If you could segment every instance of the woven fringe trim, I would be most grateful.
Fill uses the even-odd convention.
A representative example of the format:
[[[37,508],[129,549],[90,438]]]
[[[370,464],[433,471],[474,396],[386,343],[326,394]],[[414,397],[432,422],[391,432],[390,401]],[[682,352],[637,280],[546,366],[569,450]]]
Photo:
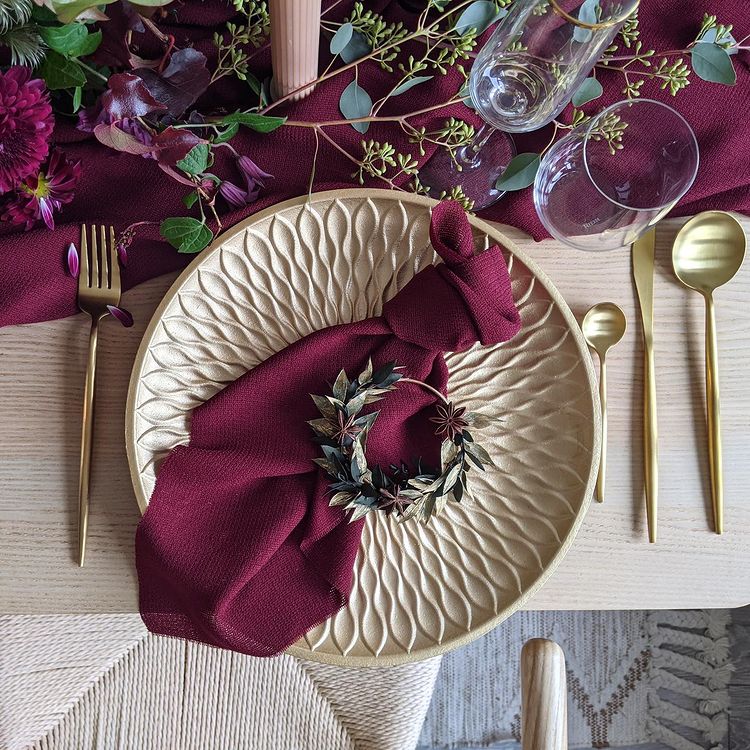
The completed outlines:
[[[729,661],[729,644],[728,627],[732,618],[728,610],[701,610],[697,611],[655,611],[648,614],[646,626],[652,650],[651,677],[648,695],[649,717],[647,724],[650,739],[675,750],[704,750],[707,745],[714,750],[721,750],[727,734],[729,701],[728,687],[733,668]],[[697,744],[700,737],[704,743]]]

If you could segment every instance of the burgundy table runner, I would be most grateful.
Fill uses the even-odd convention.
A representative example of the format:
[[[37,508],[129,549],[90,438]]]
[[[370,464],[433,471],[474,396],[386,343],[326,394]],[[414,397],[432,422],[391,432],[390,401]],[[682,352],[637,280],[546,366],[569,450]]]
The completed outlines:
[[[69,242],[78,240],[81,222],[107,222],[121,230],[136,221],[155,221],[185,213],[180,199],[189,190],[163,174],[154,161],[112,151],[75,128],[73,123],[59,118],[54,137],[70,157],[81,161],[82,174],[73,203],[65,206],[54,232],[43,228],[24,233],[0,225],[2,268],[0,275],[0,326],[62,317],[76,313],[76,281],[65,275],[64,252]],[[701,151],[701,168],[694,186],[673,213],[686,216],[708,208],[733,209],[750,214],[750,149],[746,121],[750,106],[750,74],[747,50],[733,57],[738,80],[734,88],[703,82],[693,75],[693,83],[674,99],[654,82],[645,82],[642,95],[668,102],[681,112],[696,131]],[[265,136],[243,130],[233,143],[273,176],[257,203],[222,217],[226,227],[254,212],[307,191],[315,139],[311,129],[285,127]],[[663,50],[685,47],[696,35],[706,6],[696,0],[668,0],[640,4],[641,37],[645,46]],[[186,0],[174,5],[176,21],[164,29],[174,34],[178,46],[193,45],[210,57],[214,52],[210,39],[215,27],[231,14],[231,5],[221,0]],[[187,264],[193,256],[180,255],[158,237],[157,227],[146,227],[129,250],[130,262],[123,275],[124,289]],[[310,97],[295,104],[284,105],[275,111],[296,120],[339,119],[338,101],[343,88],[353,79],[347,72],[322,84]],[[530,189],[505,196],[498,204],[480,214],[485,218],[513,224],[538,239],[546,236],[534,211]],[[457,90],[458,74],[450,73],[413,88],[407,96],[391,100],[381,113],[399,114],[430,103]],[[314,190],[353,186],[352,164],[321,139]],[[203,98],[204,108],[225,107],[229,112],[250,103],[246,84],[222,78]],[[750,33],[750,19],[745,0],[716,0],[709,9],[725,23],[735,23],[734,36],[739,39]],[[359,79],[374,99],[391,89],[392,77],[370,62],[360,65]],[[585,108],[590,112],[622,98],[623,76],[615,72],[599,71],[606,94]],[[462,105],[415,118],[414,125],[434,129],[452,114],[479,125],[477,115]],[[365,138],[391,142],[403,151],[415,151],[397,129],[381,125],[372,125]],[[367,5],[389,17],[413,25],[415,18],[395,2],[375,0]],[[348,125],[329,129],[336,142],[353,153],[358,152],[361,135]],[[549,128],[516,138],[519,151],[539,150],[548,140]],[[261,80],[270,74],[270,54],[267,49],[253,58],[252,69]],[[347,0],[331,11],[330,19],[343,18],[352,6]],[[217,172],[232,176],[234,166],[220,163]],[[322,42],[321,71],[328,60],[327,43]],[[366,186],[383,186],[375,179],[367,179]]]

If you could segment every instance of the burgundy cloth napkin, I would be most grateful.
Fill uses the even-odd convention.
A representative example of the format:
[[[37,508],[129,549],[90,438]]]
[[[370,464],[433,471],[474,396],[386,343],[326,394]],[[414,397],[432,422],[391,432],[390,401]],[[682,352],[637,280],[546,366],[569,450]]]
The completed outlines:
[[[152,499],[136,533],[136,558],[140,587],[140,609],[144,622],[152,632],[186,638],[258,656],[275,655],[346,604],[363,522],[348,523],[342,507],[328,507],[327,477],[312,461],[320,454],[306,421],[319,416],[309,394],[326,395],[342,366],[354,378],[371,358],[376,368],[393,360],[404,367],[404,374],[446,392],[447,371],[442,352],[465,350],[477,341],[490,345],[510,339],[521,326],[501,249],[497,245],[475,257],[470,226],[460,206],[445,202],[434,209],[430,239],[445,263],[422,270],[384,308],[381,316],[317,331],[281,350],[194,411],[189,445],[176,447],[161,467]],[[418,385],[402,383],[379,404],[380,414],[368,438],[367,463],[383,465],[422,457],[428,465],[439,466],[440,442],[428,418],[434,415],[434,396]]]
[[[64,251],[70,241],[78,241],[80,221],[112,222],[119,231],[135,221],[156,221],[185,213],[181,199],[188,189],[165,176],[154,161],[113,152],[60,119],[55,136],[71,156],[82,160],[83,174],[74,202],[66,206],[54,233],[43,229],[1,236],[0,325],[59,318],[76,313],[76,282],[64,274]],[[750,214],[750,149],[746,121],[750,105],[750,73],[747,50],[734,57],[738,83],[732,88],[704,82],[692,75],[693,83],[674,99],[652,82],[645,82],[642,95],[666,101],[680,111],[695,129],[701,150],[701,166],[696,183],[673,213],[680,216],[711,208],[731,209]],[[243,130],[235,145],[275,177],[257,202],[243,210],[225,215],[226,226],[262,208],[307,192],[316,138],[310,129],[285,127],[265,136]],[[640,14],[643,46],[664,50],[682,48],[696,36],[706,5],[698,0],[667,0],[641,3]],[[178,46],[193,45],[210,56],[214,54],[210,39],[216,25],[232,12],[225,0],[188,0],[174,5],[176,21],[165,29],[174,35]],[[155,228],[142,232],[130,250],[130,263],[122,278],[125,290],[147,279],[182,267],[190,260],[159,239]],[[275,110],[297,120],[325,120],[341,118],[337,101],[354,76],[347,72],[324,83],[307,99]],[[534,211],[530,189],[505,196],[497,205],[482,213],[482,217],[512,224],[542,239],[546,234]],[[410,89],[408,96],[393,98],[381,113],[398,114],[428,106],[454,92],[459,84],[458,73],[449,73]],[[353,185],[353,165],[321,139],[315,184],[316,191]],[[204,98],[203,105],[231,110],[251,104],[247,85],[223,79]],[[750,32],[747,0],[715,0],[709,10],[724,23],[735,23],[734,36],[739,40]],[[394,78],[369,61],[359,66],[359,80],[375,101],[392,87]],[[606,94],[585,108],[591,112],[622,98],[623,76],[616,72],[598,71]],[[426,114],[412,121],[415,126],[436,129],[451,115],[479,124],[477,116],[461,104],[450,109]],[[393,143],[400,150],[417,153],[398,128],[373,125],[365,137]],[[413,27],[416,18],[393,0],[372,0],[366,6]],[[348,125],[327,130],[345,150],[359,154],[361,135]],[[550,137],[549,127],[537,133],[516,136],[519,151],[540,150]],[[267,50],[253,58],[252,69],[261,80],[270,74],[270,56]],[[336,21],[351,11],[350,0],[339,3],[327,17]],[[232,166],[220,159],[214,172],[239,182]],[[321,71],[328,62],[327,39],[321,43]],[[377,180],[368,179],[367,186],[383,187]],[[432,156],[429,149],[420,162]]]

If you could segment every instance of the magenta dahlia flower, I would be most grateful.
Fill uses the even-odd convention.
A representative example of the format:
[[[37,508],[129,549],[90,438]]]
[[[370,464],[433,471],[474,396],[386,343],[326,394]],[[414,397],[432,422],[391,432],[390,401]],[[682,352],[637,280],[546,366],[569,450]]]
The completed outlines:
[[[37,170],[47,156],[53,127],[53,116],[44,82],[40,79],[31,79],[31,69],[21,66],[15,66],[0,74],[0,193],[4,193],[18,186],[19,182]]]
[[[68,160],[59,149],[54,149],[46,167],[22,181],[13,194],[9,196],[0,219],[9,223],[13,226],[23,226],[25,230],[29,230],[41,219],[49,229],[54,229],[54,212],[60,210],[62,205],[72,201],[75,187],[80,176],[80,162]]]

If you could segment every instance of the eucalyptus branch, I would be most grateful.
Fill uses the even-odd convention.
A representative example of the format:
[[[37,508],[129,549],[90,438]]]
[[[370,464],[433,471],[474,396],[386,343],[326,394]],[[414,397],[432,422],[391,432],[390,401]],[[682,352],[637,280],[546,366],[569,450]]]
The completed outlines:
[[[404,36],[395,41],[387,43],[381,47],[372,50],[367,54],[354,61],[320,76],[313,81],[300,86],[272,102],[260,111],[261,114],[266,114],[279,105],[295,96],[299,92],[318,85],[323,82],[354,68],[365,61],[373,59],[402,45],[425,35],[425,33],[436,29],[444,19],[440,17],[426,25],[418,27],[415,31]],[[475,0],[463,0],[451,11],[456,12],[471,4]]]

